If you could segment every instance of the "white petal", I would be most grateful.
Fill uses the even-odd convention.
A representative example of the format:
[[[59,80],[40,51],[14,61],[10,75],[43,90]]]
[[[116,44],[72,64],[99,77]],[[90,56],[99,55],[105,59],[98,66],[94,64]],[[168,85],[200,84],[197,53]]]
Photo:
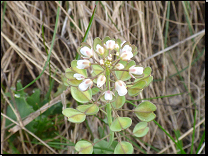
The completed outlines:
[[[119,80],[117,80],[115,84],[115,88],[117,91],[119,95],[119,96],[123,96],[126,95],[127,92],[126,85],[123,81]]]
[[[105,45],[107,49],[112,49],[110,50],[114,49],[115,45],[115,41],[113,40],[108,40]]]
[[[121,59],[125,61],[129,60],[133,57],[133,53],[129,51],[128,52],[124,52],[120,55]]]
[[[102,55],[104,53],[104,49],[101,45],[97,44],[96,47],[96,51],[100,54]]]
[[[83,80],[85,77],[81,74],[76,73],[72,76],[74,77],[78,80]]]
[[[112,94],[113,95],[115,96],[113,92],[108,90],[104,92],[105,95],[104,96],[105,100],[112,100],[113,98]]]
[[[102,65],[104,65],[104,62],[102,58],[100,61],[101,66]]]
[[[88,58],[91,58],[89,57],[93,56],[93,52],[92,49],[88,48],[90,47],[85,46],[80,49],[81,54]]]
[[[100,89],[101,85],[102,87],[103,85],[106,81],[106,77],[104,75],[100,75],[97,80],[97,85]]]
[[[143,72],[143,67],[135,67],[135,65],[133,65],[133,66],[129,68],[129,73],[131,73],[137,75],[141,75]]]
[[[110,91],[106,91],[105,94],[104,98],[105,96],[105,100],[112,100],[112,93],[111,95]]]
[[[82,81],[83,82],[78,85],[80,86],[78,86],[81,91],[84,91],[91,87],[93,83],[91,79],[86,79]]]
[[[88,60],[78,60],[77,63],[77,68],[80,69],[85,69],[89,67],[90,65],[90,61]]]
[[[115,67],[116,69],[120,69],[119,70],[124,68],[124,65],[120,63],[118,63]]]

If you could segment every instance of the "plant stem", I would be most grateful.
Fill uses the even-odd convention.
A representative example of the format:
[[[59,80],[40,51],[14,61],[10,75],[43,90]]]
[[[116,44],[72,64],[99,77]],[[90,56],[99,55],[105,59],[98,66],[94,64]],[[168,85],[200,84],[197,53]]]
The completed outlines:
[[[106,106],[107,117],[109,128],[109,130],[112,122],[111,106],[110,101]],[[110,89],[110,72],[109,68],[107,68],[106,73],[106,79],[107,77],[106,85],[109,91]],[[110,130],[110,134],[109,143],[107,147],[110,147],[114,139],[114,132]]]

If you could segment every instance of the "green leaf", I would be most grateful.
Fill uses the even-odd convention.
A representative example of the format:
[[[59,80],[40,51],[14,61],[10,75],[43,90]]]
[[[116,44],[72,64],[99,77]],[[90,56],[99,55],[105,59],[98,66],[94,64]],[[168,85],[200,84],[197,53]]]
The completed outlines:
[[[118,143],[114,151],[114,154],[132,154],[133,152],[133,147],[131,143],[124,141],[122,141]]]
[[[156,110],[156,106],[152,103],[148,101],[145,101],[141,103],[134,109],[136,115],[140,120],[148,122],[153,120],[156,116],[156,115],[152,112]]]
[[[135,88],[129,88],[128,91],[129,96],[132,96],[133,97],[138,95],[142,90]]]
[[[71,108],[67,108],[63,110],[62,113],[64,115],[67,117],[68,117],[68,121],[72,122],[73,123],[80,123],[84,121],[86,117],[87,116],[83,113],[75,109]]]
[[[117,109],[121,108],[124,104],[125,102],[125,96],[118,96],[118,94],[116,91],[115,96],[116,98],[114,102],[112,102],[113,107]]]
[[[127,117],[117,117],[112,123],[110,127],[110,128],[113,132],[117,132],[127,128],[131,126],[132,122],[131,118]]]
[[[146,85],[148,83],[144,80],[139,80],[141,81],[137,82],[132,86],[128,88],[128,92],[129,96],[135,96],[139,94]]]
[[[136,82],[146,77],[150,76],[152,71],[151,67],[146,67],[143,72],[144,76],[141,78],[135,79],[135,83]]]
[[[83,92],[81,91],[76,87],[71,87],[71,93],[73,98],[77,101],[81,103],[85,103],[89,102],[92,98],[92,90],[90,89],[86,91]]]
[[[93,146],[95,147],[97,147],[93,149],[94,154],[113,154],[113,149],[115,149],[111,147],[113,146],[109,147],[108,146],[108,142],[105,140],[100,140],[96,138],[95,140],[94,138],[94,143],[97,143]]]
[[[92,154],[93,150],[93,146],[90,142],[83,140],[82,141],[78,141],[75,146],[75,151],[76,149],[79,153],[80,154]]]
[[[135,45],[131,45],[132,49],[133,56],[137,55],[138,51],[137,53],[137,47]]]
[[[129,80],[131,77],[129,73],[130,72],[124,71],[115,71],[115,72],[117,79],[124,81]],[[123,64],[125,68],[123,69],[126,70],[127,70],[132,66],[136,64],[134,60],[133,62],[133,60],[128,63],[125,61],[121,61],[123,60],[119,61],[119,63]]]
[[[84,80],[77,80],[74,76],[75,73],[77,73],[73,71],[69,68],[67,68],[67,71],[66,69],[65,74],[62,80],[63,80],[64,84],[67,84],[67,86],[71,85],[72,86],[77,86]]]
[[[137,137],[141,137],[145,136],[148,132],[149,131],[149,127],[147,127],[147,122],[141,122],[139,123],[135,126],[133,130],[133,134]]]
[[[88,105],[79,105],[76,109],[83,113],[87,115],[92,115],[97,114],[98,110],[99,112],[99,107],[95,104],[90,104]]]
[[[28,96],[26,100],[29,105],[33,107],[34,110],[36,110],[40,108],[41,107],[40,102],[40,89],[34,89],[34,93],[30,96],[29,97]]]
[[[85,69],[78,69],[77,66],[77,60],[73,60],[71,63],[71,67],[74,72],[81,74],[85,77],[89,77],[87,75],[87,70]],[[70,72],[69,68],[68,70],[67,68],[66,72]]]
[[[103,71],[105,70],[99,65],[91,65],[93,70],[93,73],[96,75],[102,72]]]
[[[98,94],[97,93],[101,90],[99,88],[95,87],[93,87],[92,90],[92,95]]]

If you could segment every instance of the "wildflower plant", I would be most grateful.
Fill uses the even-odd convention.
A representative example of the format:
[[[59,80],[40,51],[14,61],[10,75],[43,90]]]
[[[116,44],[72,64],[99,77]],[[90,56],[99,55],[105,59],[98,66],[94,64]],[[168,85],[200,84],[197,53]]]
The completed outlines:
[[[110,148],[116,136],[118,143],[114,150],[114,154],[133,153],[133,147],[131,143],[122,140],[118,132],[122,131],[130,127],[132,123],[132,119],[128,117],[120,117],[117,111],[122,111],[122,108],[126,100],[125,95],[136,96],[141,93],[143,89],[149,85],[153,81],[153,76],[151,76],[151,68],[149,67],[144,68],[143,66],[136,65],[135,61],[131,59],[137,54],[137,47],[125,41],[123,42],[119,39],[111,39],[110,37],[106,37],[102,40],[99,38],[95,38],[92,47],[86,43],[83,42],[80,47],[77,48],[78,52],[81,56],[82,60],[73,60],[71,63],[71,68],[67,68],[62,78],[64,85],[71,87],[71,93],[73,98],[77,101],[83,104],[75,108],[77,109],[69,108],[64,109],[62,113],[67,117],[69,122],[76,123],[80,123],[84,121],[87,115],[93,115],[97,114],[99,110],[106,114],[108,123],[111,133],[104,138],[93,143],[83,140],[76,142],[75,149],[80,153],[93,153],[93,146],[108,137],[109,138],[105,148]],[[142,137],[146,135],[149,130],[147,122],[152,121],[155,117],[154,111],[156,110],[156,106],[152,103],[148,101],[144,101],[137,106],[133,111],[140,121],[134,128],[131,134],[137,137]],[[96,95],[96,98],[92,97]]]

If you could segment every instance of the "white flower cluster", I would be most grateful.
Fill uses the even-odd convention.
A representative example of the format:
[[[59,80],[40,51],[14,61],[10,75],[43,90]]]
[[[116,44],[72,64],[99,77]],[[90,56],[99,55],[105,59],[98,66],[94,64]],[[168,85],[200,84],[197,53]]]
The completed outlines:
[[[93,79],[97,79],[97,87],[100,88],[104,85],[104,93],[103,91],[105,101],[106,100],[112,100],[115,95],[112,90],[108,84],[108,82],[106,83],[107,76],[109,76],[109,79],[112,74],[116,79],[115,81],[113,80],[108,79],[107,81],[114,82],[115,89],[117,92],[119,96],[124,96],[127,94],[127,90],[126,83],[123,81],[116,78],[114,74],[111,72],[120,71],[124,71],[128,72],[131,77],[135,79],[135,75],[142,75],[144,70],[143,67],[139,67],[135,65],[133,65],[127,69],[126,70],[124,64],[120,63],[120,61],[124,61],[128,62],[132,59],[133,55],[133,51],[131,45],[127,44],[124,44],[127,42],[125,41],[122,43],[116,43],[116,41],[109,39],[103,43],[103,42],[99,44],[95,44],[94,49],[94,50],[88,46],[82,46],[79,50],[82,56],[83,60],[78,60],[77,63],[77,68],[80,69],[86,69],[90,68],[92,64],[94,64],[98,65],[103,68],[104,71],[91,78],[85,78],[82,74],[76,73],[72,76],[78,80],[82,80],[78,87],[81,91],[85,91],[93,87]],[[99,57],[100,55],[100,59],[95,59],[95,52]],[[93,59],[95,63],[92,63],[88,60],[91,58]]]

